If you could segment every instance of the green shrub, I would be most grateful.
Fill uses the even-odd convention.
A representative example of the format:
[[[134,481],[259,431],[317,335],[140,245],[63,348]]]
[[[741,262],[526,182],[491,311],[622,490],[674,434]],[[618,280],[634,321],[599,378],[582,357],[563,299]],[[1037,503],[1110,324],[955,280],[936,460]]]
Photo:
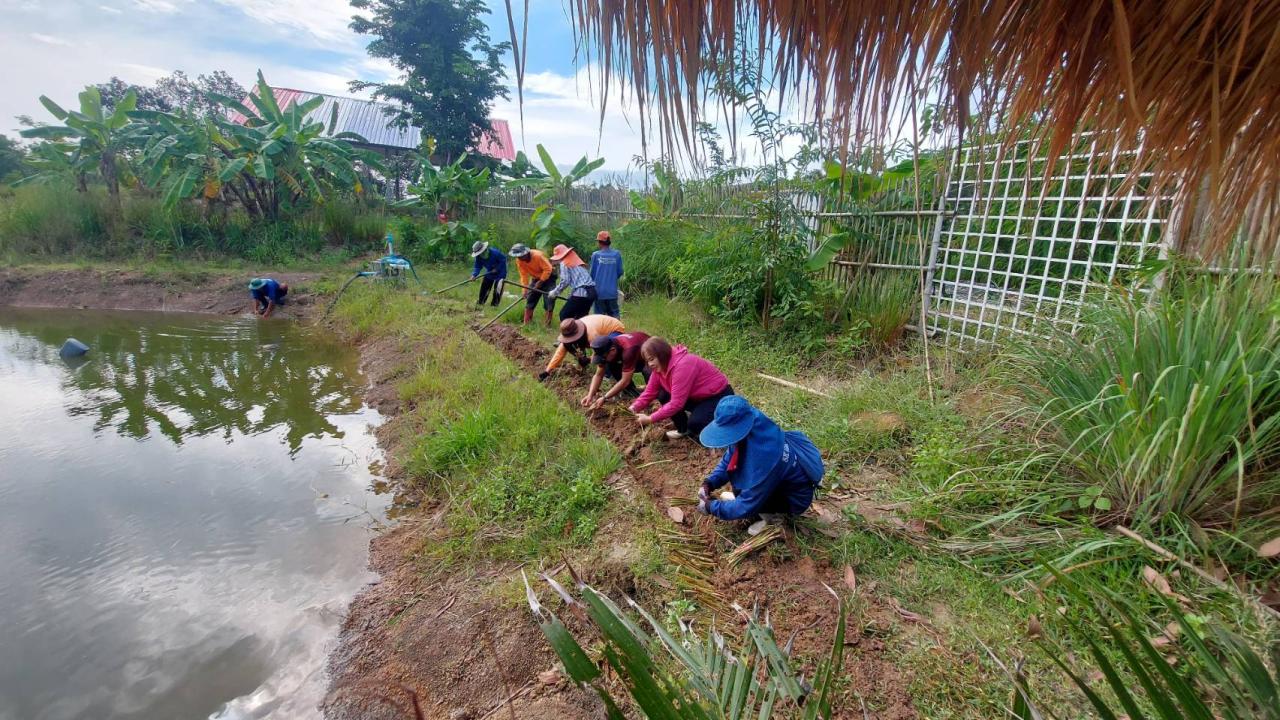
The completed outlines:
[[[0,199],[0,253],[20,257],[57,258],[83,258],[166,257],[191,253],[209,256],[237,256],[261,263],[278,264],[318,255],[335,248],[345,251],[377,247],[386,226],[382,209],[341,199],[281,221],[252,221],[242,212],[222,206],[207,207],[201,202],[185,202],[166,209],[160,198],[141,191],[123,193],[118,213],[112,206],[102,188],[91,186],[87,192],[79,192],[67,183],[22,185]]]
[[[1060,466],[1047,480],[1057,486],[1056,494],[1094,512],[1099,524],[1122,523],[1169,528],[1185,522],[1248,538],[1280,492],[1280,343],[1275,281],[1268,275],[1173,278],[1170,289],[1148,295],[1115,291],[1112,298],[1095,304],[1076,338],[1063,331],[1048,342],[1028,344],[1017,355],[1014,379],[1026,379],[1025,396],[1037,411],[1049,445]],[[1263,533],[1255,538],[1260,544],[1271,538]]]
[[[672,270],[685,255],[690,245],[704,235],[704,231],[693,223],[677,220],[660,220],[647,219],[630,221],[613,233],[613,245],[624,255],[625,287],[628,292],[662,293],[671,295],[678,294],[672,275]]]

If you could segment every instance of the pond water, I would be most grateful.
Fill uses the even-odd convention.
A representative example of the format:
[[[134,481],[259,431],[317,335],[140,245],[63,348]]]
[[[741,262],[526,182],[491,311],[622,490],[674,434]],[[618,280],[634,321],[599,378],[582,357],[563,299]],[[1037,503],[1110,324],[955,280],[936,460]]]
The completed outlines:
[[[293,323],[168,314],[98,313],[0,308],[0,679],[0,720],[95,718],[313,718],[327,682],[324,667],[347,603],[371,576],[366,568],[368,538],[387,505],[370,466],[381,458],[369,429],[380,417],[360,401],[364,384],[353,352]],[[93,348],[81,362],[63,362],[57,350],[71,336]]]

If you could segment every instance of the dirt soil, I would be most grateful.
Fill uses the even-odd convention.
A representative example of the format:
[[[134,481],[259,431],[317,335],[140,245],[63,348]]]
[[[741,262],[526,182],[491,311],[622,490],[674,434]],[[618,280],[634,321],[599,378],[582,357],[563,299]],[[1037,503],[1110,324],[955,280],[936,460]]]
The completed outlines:
[[[230,315],[251,313],[254,304],[247,289],[248,275],[202,273],[191,275],[167,276],[134,270],[75,268],[57,270],[17,268],[0,268],[0,306],[119,310],[136,310],[190,312]],[[293,292],[272,317],[295,318],[308,315],[315,299],[304,293]],[[294,289],[314,279],[316,275],[304,273],[284,273],[270,275]]]
[[[874,582],[858,582],[854,569],[836,568],[802,554],[794,533],[822,531],[838,520],[814,512],[814,521],[788,530],[784,538],[732,567],[722,560],[728,551],[746,539],[745,523],[724,523],[702,515],[685,505],[696,494],[700,481],[718,461],[718,455],[689,440],[666,441],[663,426],[641,432],[632,414],[619,402],[587,415],[593,427],[623,452],[629,474],[665,515],[670,507],[683,507],[681,529],[707,555],[719,561],[711,579],[730,607],[767,609],[780,639],[793,639],[796,657],[812,660],[829,652],[835,621],[835,602],[829,587],[847,595],[850,583],[857,585],[856,615],[851,615],[847,633],[845,663],[851,682],[844,690],[839,717],[897,720],[919,717],[911,702],[909,683],[892,660],[888,642],[936,641],[938,637],[926,618],[903,608],[894,599],[877,595]],[[542,370],[553,349],[537,345],[508,325],[494,325],[481,335],[530,374]],[[579,402],[588,388],[590,376],[568,361],[547,382],[571,408],[581,412]]]

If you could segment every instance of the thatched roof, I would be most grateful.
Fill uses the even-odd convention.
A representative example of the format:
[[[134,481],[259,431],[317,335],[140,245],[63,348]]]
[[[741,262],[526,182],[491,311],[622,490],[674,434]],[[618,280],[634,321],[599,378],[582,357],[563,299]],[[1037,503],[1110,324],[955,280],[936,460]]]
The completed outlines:
[[[1238,220],[1251,203],[1273,206],[1280,188],[1280,0],[863,0],[570,0],[577,33],[603,81],[596,87],[607,94],[607,79],[616,73],[627,79],[639,104],[659,117],[661,135],[669,142],[693,146],[693,123],[702,107],[708,66],[747,45],[767,59],[765,74],[785,96],[804,97],[813,117],[833,120],[844,142],[875,142],[888,136],[887,119],[904,114],[893,108],[928,87],[947,100],[944,117],[958,130],[972,113],[1002,118],[1005,127],[1025,127],[1043,137],[1052,153],[1068,147],[1076,131],[1086,127],[1123,146],[1140,146],[1162,182],[1176,182],[1184,199],[1206,197],[1221,241],[1224,226]]]

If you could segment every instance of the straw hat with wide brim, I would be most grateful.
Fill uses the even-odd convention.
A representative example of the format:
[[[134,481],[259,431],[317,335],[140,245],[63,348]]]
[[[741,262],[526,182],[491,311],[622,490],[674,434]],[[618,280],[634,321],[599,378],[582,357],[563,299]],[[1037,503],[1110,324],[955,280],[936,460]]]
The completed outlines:
[[[473,246],[471,256],[476,257],[485,252],[489,247],[489,242],[482,242],[478,241]]]
[[[584,336],[586,332],[586,325],[579,320],[570,318],[563,321],[560,326],[560,334],[557,342],[564,344],[576,342]]]
[[[574,249],[566,245],[559,244],[554,247],[553,253],[550,259],[556,262],[563,262],[568,265],[573,266],[584,264]]]

